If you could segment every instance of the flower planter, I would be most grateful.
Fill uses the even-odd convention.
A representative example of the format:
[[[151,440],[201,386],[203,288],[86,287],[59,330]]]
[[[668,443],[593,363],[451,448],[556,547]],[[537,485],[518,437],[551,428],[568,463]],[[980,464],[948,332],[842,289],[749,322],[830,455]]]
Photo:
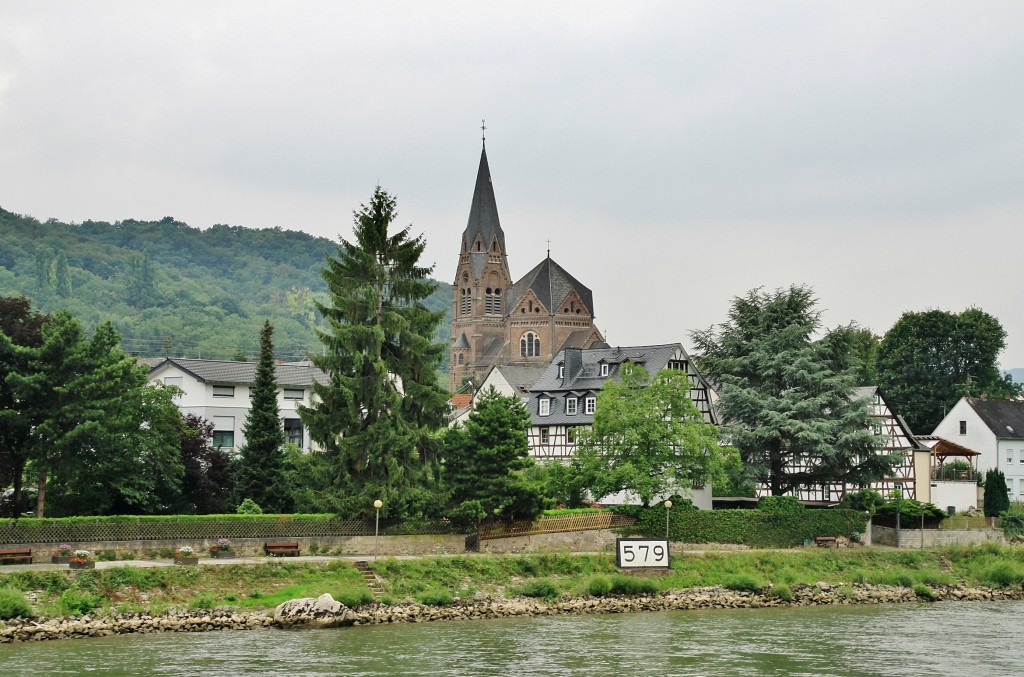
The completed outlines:
[[[96,564],[95,561],[79,562],[69,561],[69,565],[70,569],[94,569]]]
[[[237,557],[233,550],[212,550],[211,553],[212,557],[218,559],[229,559]]]
[[[178,565],[187,566],[194,566],[198,565],[199,559],[198,557],[178,557],[174,559],[174,564]]]
[[[69,564],[70,556],[51,555],[51,564],[59,564],[61,565],[65,564]]]

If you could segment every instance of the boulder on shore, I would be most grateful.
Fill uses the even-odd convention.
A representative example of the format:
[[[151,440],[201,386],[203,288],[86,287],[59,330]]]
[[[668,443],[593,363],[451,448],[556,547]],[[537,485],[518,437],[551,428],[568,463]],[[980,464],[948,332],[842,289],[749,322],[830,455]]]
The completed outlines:
[[[317,598],[304,598],[289,600],[277,606],[274,613],[274,622],[281,627],[303,626],[324,627],[335,627],[345,625],[351,625],[355,619],[355,613],[350,609],[333,598],[328,592]]]

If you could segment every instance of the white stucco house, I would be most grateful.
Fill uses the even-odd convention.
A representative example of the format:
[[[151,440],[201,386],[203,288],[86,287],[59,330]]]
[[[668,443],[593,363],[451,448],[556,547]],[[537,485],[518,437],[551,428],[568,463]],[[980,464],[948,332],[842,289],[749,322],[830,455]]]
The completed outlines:
[[[982,472],[992,468],[1001,470],[1005,476],[1011,500],[1024,501],[1024,401],[965,397],[960,399],[935,428],[933,436],[940,437],[977,452],[977,469]]]
[[[177,358],[166,358],[151,369],[148,378],[150,382],[176,386],[183,391],[175,400],[182,414],[193,414],[208,420],[214,424],[212,445],[233,452],[245,444],[243,429],[251,403],[249,391],[255,377],[257,362],[246,362]],[[307,362],[297,363],[283,363],[275,365],[276,378],[279,389],[278,406],[287,441],[296,445],[305,451],[310,451],[311,445],[298,414],[298,406],[311,404],[313,382],[327,383],[327,376],[321,371]]]

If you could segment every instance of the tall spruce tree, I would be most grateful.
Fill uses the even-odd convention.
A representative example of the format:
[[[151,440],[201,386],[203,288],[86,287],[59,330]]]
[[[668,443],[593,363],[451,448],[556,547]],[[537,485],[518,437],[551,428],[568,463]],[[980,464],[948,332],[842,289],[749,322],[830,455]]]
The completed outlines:
[[[284,446],[285,438],[278,407],[278,396],[272,338],[273,326],[266,320],[260,337],[260,353],[253,385],[250,391],[251,406],[244,425],[245,445],[240,449],[235,479],[235,492],[236,504],[247,498],[253,499],[266,513],[286,513],[292,510],[293,503],[290,490],[284,478],[285,458]]]
[[[726,323],[693,334],[701,370],[717,383],[723,438],[739,450],[743,461],[755,480],[767,484],[772,495],[784,495],[792,491],[837,482],[857,487],[867,485],[889,473],[896,458],[878,452],[882,442],[871,433],[868,403],[852,398],[858,364],[852,353],[854,338],[852,327],[840,327],[816,341],[811,339],[821,324],[812,290],[805,286],[793,286],[771,293],[756,289],[734,300]]]
[[[396,199],[377,186],[370,201],[355,212],[355,243],[342,240],[335,257],[328,257],[323,276],[329,288],[328,302],[316,304],[328,327],[318,334],[325,347],[324,354],[310,358],[328,376],[328,384],[314,384],[316,403],[299,410],[312,438],[323,450],[316,458],[316,497],[320,508],[348,515],[371,514],[373,500],[383,500],[385,516],[408,516],[437,508],[436,479],[437,431],[444,423],[448,393],[438,384],[437,368],[445,348],[432,340],[444,313],[429,311],[422,302],[436,286],[427,278],[432,269],[418,264],[426,243],[422,237],[410,237],[410,226],[389,235],[387,231],[397,216]]]

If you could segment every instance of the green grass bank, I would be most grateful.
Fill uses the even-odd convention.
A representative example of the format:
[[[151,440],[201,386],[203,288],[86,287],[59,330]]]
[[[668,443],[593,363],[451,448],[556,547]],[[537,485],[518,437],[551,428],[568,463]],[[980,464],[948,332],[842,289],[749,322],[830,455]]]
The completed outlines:
[[[925,599],[931,586],[1019,588],[1024,584],[1024,547],[990,545],[917,551],[878,550],[871,548],[725,552],[675,555],[670,572],[647,576],[623,576],[609,555],[548,554],[529,555],[432,557],[415,559],[382,559],[369,564],[380,579],[381,603],[394,605],[412,602],[440,606],[482,595],[499,598],[532,597],[550,600],[638,594],[713,586],[740,591],[772,590],[783,599],[793,587],[823,582],[839,587],[865,583],[909,588]],[[257,564],[194,567],[114,568],[71,572],[64,570],[0,571],[0,619],[18,616],[57,617],[145,612],[158,615],[169,610],[229,608],[247,612],[268,610],[289,599],[329,593],[347,606],[358,607],[374,600],[360,573],[348,561],[294,562],[276,561]]]

